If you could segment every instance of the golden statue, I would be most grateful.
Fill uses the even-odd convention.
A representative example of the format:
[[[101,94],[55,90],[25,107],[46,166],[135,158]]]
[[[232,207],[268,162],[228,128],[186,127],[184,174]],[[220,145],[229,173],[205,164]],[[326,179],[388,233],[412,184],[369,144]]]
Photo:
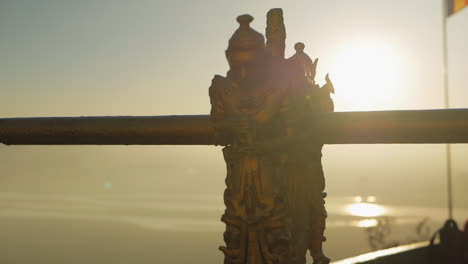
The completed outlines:
[[[224,235],[225,247],[219,247],[225,256],[224,264],[301,264],[306,262],[305,256],[308,249],[315,263],[329,263],[329,259],[322,252],[326,213],[324,206],[325,184],[321,161],[322,144],[306,138],[311,128],[300,122],[315,112],[326,111],[333,111],[333,103],[329,94],[335,90],[327,75],[327,83],[323,88],[316,85],[314,80],[317,60],[313,62],[303,50],[305,46],[301,43],[296,44],[296,54],[289,59],[284,58],[285,40],[286,36],[281,9],[271,9],[267,16],[266,43],[263,35],[250,28],[249,24],[254,20],[250,15],[243,15],[236,18],[240,25],[229,41],[226,57],[230,68],[225,78],[216,74],[209,90],[212,108],[210,115],[216,129],[216,144],[225,146],[223,152],[227,167],[226,188],[224,195],[226,210],[221,220],[227,225]]]

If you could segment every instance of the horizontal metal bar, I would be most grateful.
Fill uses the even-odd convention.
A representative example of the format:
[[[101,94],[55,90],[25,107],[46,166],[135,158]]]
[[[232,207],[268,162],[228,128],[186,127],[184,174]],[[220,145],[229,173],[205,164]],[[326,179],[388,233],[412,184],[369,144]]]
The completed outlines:
[[[129,116],[107,117],[58,117],[36,118],[8,118],[0,119],[0,143],[11,145],[212,145],[214,130],[208,115],[195,115],[193,116],[143,116],[133,117]],[[305,120],[305,125],[310,127],[308,136],[319,142],[326,144],[419,143],[468,143],[468,109],[445,109],[443,110],[414,110],[392,111],[318,113],[313,115],[310,120]]]
[[[8,145],[211,145],[214,131],[207,115],[193,115],[191,116],[124,116],[102,117],[68,117],[12,118],[0,119],[0,143]]]
[[[318,115],[313,125],[317,128],[315,135],[322,142],[329,144],[367,144],[378,143],[382,144],[397,143],[468,143],[468,109],[441,109],[439,110],[412,110],[390,111],[350,112],[325,113]]]

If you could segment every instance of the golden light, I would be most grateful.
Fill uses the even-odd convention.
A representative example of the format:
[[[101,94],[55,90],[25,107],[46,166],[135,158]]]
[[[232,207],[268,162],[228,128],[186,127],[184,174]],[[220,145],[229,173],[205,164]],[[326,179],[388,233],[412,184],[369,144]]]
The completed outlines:
[[[354,202],[359,203],[363,201],[361,200],[363,200],[361,196],[356,196],[353,198]]]
[[[375,219],[363,219],[365,220],[361,220],[356,223],[356,226],[364,228],[373,227],[378,225],[378,221]]]
[[[383,215],[385,212],[385,208],[382,206],[376,204],[366,203],[353,203],[355,204],[348,205],[345,209],[345,211],[352,215],[356,216],[365,217],[375,217]]]
[[[343,43],[341,50],[339,47],[334,59],[330,72],[330,76],[335,85],[338,89],[334,97],[336,106],[340,106],[341,110],[367,110],[390,109],[397,107],[405,93],[402,89],[402,83],[406,82],[406,60],[402,53],[395,47],[383,40],[378,41],[362,38],[362,40]]]
[[[376,200],[377,200],[375,196],[368,196],[367,198],[367,202],[372,203],[376,202]]]

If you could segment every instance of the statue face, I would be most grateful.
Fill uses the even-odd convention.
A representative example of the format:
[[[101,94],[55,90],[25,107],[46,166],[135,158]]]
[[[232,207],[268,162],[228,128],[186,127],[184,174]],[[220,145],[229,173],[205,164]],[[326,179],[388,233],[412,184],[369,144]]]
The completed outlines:
[[[256,72],[256,68],[259,67],[262,58],[261,51],[251,50],[238,50],[232,51],[226,50],[226,57],[228,61],[230,68],[231,76],[234,80],[239,81],[246,79],[248,76],[252,76]]]

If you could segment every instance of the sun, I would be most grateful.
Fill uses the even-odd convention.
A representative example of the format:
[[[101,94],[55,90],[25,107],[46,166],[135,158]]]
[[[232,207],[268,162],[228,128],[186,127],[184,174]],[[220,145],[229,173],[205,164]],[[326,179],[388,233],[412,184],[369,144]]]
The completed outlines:
[[[404,56],[399,53],[397,48],[384,41],[363,39],[358,41],[351,41],[343,44],[337,51],[331,66],[330,75],[337,89],[334,99],[339,111],[377,110],[397,108],[405,93],[401,88],[406,79],[406,73],[405,69],[406,65]]]

